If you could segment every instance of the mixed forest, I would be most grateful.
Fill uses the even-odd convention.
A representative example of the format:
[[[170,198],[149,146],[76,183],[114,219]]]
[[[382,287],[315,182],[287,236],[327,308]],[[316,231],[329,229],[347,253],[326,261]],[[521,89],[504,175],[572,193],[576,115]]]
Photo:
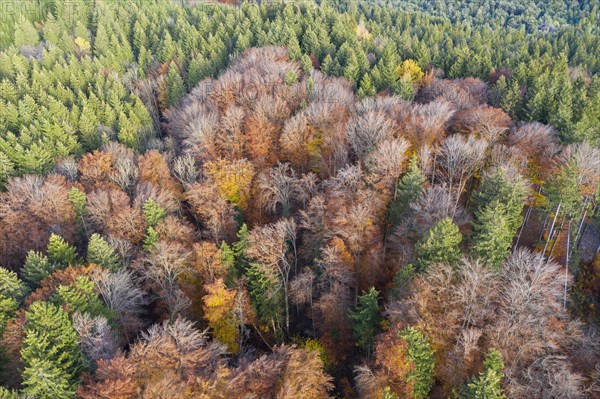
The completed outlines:
[[[314,399],[337,398],[377,399],[434,398],[471,399],[600,398],[600,41],[599,1],[320,1],[239,3],[186,0],[26,0],[3,6],[0,18],[0,399]]]

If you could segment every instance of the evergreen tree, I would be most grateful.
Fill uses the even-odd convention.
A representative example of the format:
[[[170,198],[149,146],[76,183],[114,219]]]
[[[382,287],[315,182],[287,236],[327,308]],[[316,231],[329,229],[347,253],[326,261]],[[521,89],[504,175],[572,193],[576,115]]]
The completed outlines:
[[[176,64],[172,62],[169,68],[166,79],[167,93],[167,108],[172,107],[178,103],[181,98],[185,93],[185,89],[183,80],[180,74],[179,69]]]
[[[454,224],[450,218],[446,217],[440,221],[430,229],[425,240],[417,244],[416,249],[415,267],[418,272],[425,270],[430,265],[436,263],[444,262],[452,264],[457,262],[460,258],[461,254],[459,246],[462,240],[462,236],[458,227]]]
[[[118,255],[112,247],[98,234],[92,234],[89,241],[87,251],[87,261],[90,263],[94,263],[112,271],[115,271],[121,268],[120,259]]]
[[[389,222],[391,226],[397,225],[402,221],[407,219],[411,212],[410,205],[414,203],[419,197],[426,181],[426,178],[418,166],[418,158],[415,154],[409,161],[408,170],[402,176],[396,187],[394,197],[389,208]]]
[[[506,214],[509,220],[509,227],[512,231],[516,231],[522,224],[522,211],[527,195],[527,188],[524,180],[518,174],[511,182],[506,175],[503,169],[499,169],[493,174],[485,177],[473,198],[475,213],[480,211],[494,201],[498,201],[505,206]]]
[[[20,304],[25,297],[28,291],[24,283],[20,281],[15,273],[4,268],[0,267],[0,337],[6,323],[6,322],[14,316]]]
[[[376,91],[372,81],[369,73],[365,73],[362,78],[360,82],[358,93],[359,98],[371,97],[376,95]]]
[[[53,233],[52,233],[49,239],[48,249],[47,247],[49,261],[58,267],[61,268],[67,267],[68,265],[77,263],[77,256],[76,249],[70,245],[61,237]]]
[[[72,187],[69,193],[69,199],[73,208],[75,212],[76,222],[77,225],[80,230],[85,230],[85,217],[87,212],[86,209],[86,204],[87,198],[85,193],[76,187]]]
[[[22,269],[23,278],[27,281],[29,286],[33,289],[37,288],[42,280],[54,272],[59,267],[48,260],[48,257],[41,253],[34,251],[29,251]]]
[[[302,51],[301,51],[299,43],[295,33],[291,32],[290,31],[287,46],[288,52],[288,56],[291,60],[295,61],[299,61],[301,59],[302,55]]]
[[[515,230],[511,229],[510,222],[505,205],[496,200],[489,204],[484,208],[477,212],[473,224],[474,231],[473,238],[473,251],[475,255],[497,269],[510,252],[513,238],[515,234]]]
[[[473,378],[469,383],[462,387],[456,395],[457,399],[503,399],[506,397],[503,392],[502,383],[504,365],[503,360],[500,354],[496,349],[492,348],[486,356],[484,363],[484,368],[478,377]]]
[[[408,361],[413,364],[407,378],[407,382],[411,384],[412,388],[412,397],[416,399],[423,399],[427,398],[434,381],[434,374],[435,362],[434,353],[431,345],[423,333],[419,330],[412,327],[408,327],[398,333],[398,336],[404,340],[408,345]]]
[[[290,70],[286,75],[285,77],[285,81],[286,85],[291,86],[298,82],[298,78],[294,70]]]
[[[281,335],[284,316],[284,311],[282,291],[280,285],[275,278],[266,275],[262,270],[261,266],[255,263],[250,263],[246,269],[246,275],[248,279],[248,287],[252,303],[260,320],[267,326],[271,326],[275,335]]]
[[[21,355],[24,364],[23,379],[24,392],[35,397],[53,399],[58,397],[73,398],[80,373],[84,370],[85,360],[78,343],[78,336],[67,314],[59,307],[47,302],[34,302],[25,315],[27,321],[24,328],[25,337],[22,344]],[[67,396],[54,396],[52,389],[63,393]]]
[[[159,221],[163,219],[166,215],[165,211],[154,199],[150,198],[144,203],[143,208],[144,213],[146,221],[150,227],[155,227]]]
[[[7,155],[0,151],[0,190],[4,190],[9,179],[13,175],[14,171],[14,164]]]
[[[320,68],[322,72],[328,75],[332,75],[334,72],[333,60],[331,56],[327,54],[322,63]]]
[[[39,399],[54,399],[58,398],[65,399],[76,399],[75,388],[69,381],[69,376],[52,362],[40,357],[33,357],[28,363],[27,367],[22,371],[23,387],[23,393],[29,397]]]
[[[369,291],[358,297],[358,303],[355,309],[349,312],[348,316],[352,321],[355,341],[357,346],[369,352],[374,340],[375,332],[379,319],[378,297],[379,293],[372,287]]]
[[[313,63],[311,59],[308,55],[304,54],[301,57],[300,61],[303,71],[305,75],[310,75],[313,69]]]
[[[28,19],[24,19],[16,22],[15,24],[14,43],[17,48],[24,45],[37,45],[40,39],[38,30],[34,26]]]
[[[99,316],[103,316],[110,320],[112,317],[111,313],[98,296],[94,289],[94,283],[86,276],[78,276],[72,284],[68,285],[60,285],[56,290],[50,301],[56,305],[64,307],[69,314],[77,312],[82,314],[86,313],[93,317]]]

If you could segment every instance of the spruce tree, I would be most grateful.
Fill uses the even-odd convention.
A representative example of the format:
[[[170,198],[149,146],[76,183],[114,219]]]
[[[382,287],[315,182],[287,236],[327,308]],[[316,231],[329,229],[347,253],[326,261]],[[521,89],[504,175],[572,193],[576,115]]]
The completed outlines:
[[[496,349],[492,348],[486,356],[484,363],[484,369],[478,376],[473,378],[470,382],[462,387],[456,395],[457,399],[504,399],[505,397],[502,387],[503,372],[504,366],[502,357]]]
[[[68,315],[59,307],[47,302],[34,302],[25,315],[27,321],[24,328],[24,338],[21,351],[21,357],[24,363],[23,380],[24,392],[38,398],[52,398],[63,397],[68,398],[73,397],[80,374],[84,369],[85,363],[83,354],[79,346],[79,338]],[[54,396],[53,390],[59,390],[66,396]]]
[[[375,333],[379,318],[378,298],[379,292],[375,290],[372,286],[369,291],[358,297],[358,303],[355,309],[350,311],[348,315],[352,322],[355,341],[357,346],[369,352],[374,340]]]
[[[68,285],[61,285],[57,288],[55,293],[50,300],[54,304],[62,307],[70,314],[77,312],[82,314],[86,313],[93,317],[99,316],[103,316],[108,319],[112,319],[112,314],[100,299],[94,289],[94,283],[86,276],[78,276],[72,284]]]
[[[5,325],[15,314],[19,306],[24,299],[28,291],[24,283],[20,281],[15,273],[4,268],[0,267],[0,337]]]
[[[155,227],[159,221],[163,219],[166,215],[165,211],[154,199],[150,198],[144,203],[143,208],[144,213],[146,221],[150,227]]]
[[[404,340],[408,345],[408,360],[412,365],[411,369],[408,374],[407,381],[412,387],[412,398],[419,399],[426,399],[434,381],[434,376],[435,362],[434,353],[431,345],[424,334],[419,330],[412,327],[408,327],[398,333],[398,336]]]
[[[295,33],[294,34],[291,30],[288,34],[288,44],[287,42],[288,56],[289,58],[294,61],[298,61],[301,59],[302,55],[302,51],[301,51],[299,43]]]
[[[360,81],[358,93],[359,98],[371,97],[375,95],[376,91],[372,81],[369,73],[365,73]]]
[[[183,80],[180,74],[179,69],[176,64],[172,62],[169,68],[166,79],[167,93],[167,107],[170,108],[176,105],[185,93],[185,89]]]
[[[455,263],[460,259],[461,253],[459,246],[462,240],[462,236],[458,227],[454,224],[450,218],[446,217],[433,226],[428,233],[424,241],[417,244],[416,249],[415,267],[418,272],[425,270],[430,265],[435,263],[444,262],[451,264]]]
[[[285,77],[285,81],[286,85],[291,86],[298,82],[298,78],[294,70],[290,70],[286,75]]]
[[[23,278],[27,281],[28,285],[33,289],[37,288],[42,280],[54,272],[59,267],[48,260],[48,257],[39,252],[33,251],[29,251],[22,269]]]
[[[68,243],[61,237],[53,233],[52,233],[49,239],[49,242],[47,250],[48,252],[48,258],[50,262],[56,265],[60,268],[64,268],[71,264],[77,264],[77,256],[76,249]]]
[[[15,22],[14,41],[15,46],[18,47],[25,45],[37,45],[40,39],[38,30],[34,26],[29,20],[23,19]]]
[[[393,200],[390,204],[389,211],[389,222],[392,227],[407,219],[411,212],[411,205],[418,199],[423,189],[426,179],[425,175],[423,174],[418,165],[418,158],[415,154],[409,161],[408,170],[402,176],[396,187]]]
[[[65,399],[76,399],[75,391],[76,387],[69,382],[69,376],[62,369],[52,362],[40,357],[33,357],[28,363],[26,368],[22,371],[23,387],[22,392],[29,397],[39,399],[54,399],[58,398]]]
[[[515,232],[522,225],[522,211],[527,195],[527,189],[524,180],[518,175],[510,181],[502,169],[498,169],[495,173],[484,178],[479,188],[473,197],[475,213],[481,211],[492,202],[497,200],[506,207],[506,213],[509,220],[509,228]]]
[[[473,237],[473,253],[479,258],[493,267],[498,268],[510,252],[510,250],[515,231],[511,228],[505,205],[496,200],[489,204],[475,215],[475,220],[473,223],[474,232]]]
[[[121,268],[120,259],[118,255],[112,247],[98,234],[92,234],[89,241],[87,251],[87,261],[90,263],[94,263],[112,271],[115,271]]]

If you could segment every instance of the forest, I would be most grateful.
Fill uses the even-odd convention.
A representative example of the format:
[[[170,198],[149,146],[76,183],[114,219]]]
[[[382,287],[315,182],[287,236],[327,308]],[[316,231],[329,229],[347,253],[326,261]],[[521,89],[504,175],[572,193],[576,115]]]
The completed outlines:
[[[594,399],[600,397],[600,24],[598,1],[372,1],[226,2],[191,0],[25,0],[0,2],[0,354],[0,399],[443,399]]]

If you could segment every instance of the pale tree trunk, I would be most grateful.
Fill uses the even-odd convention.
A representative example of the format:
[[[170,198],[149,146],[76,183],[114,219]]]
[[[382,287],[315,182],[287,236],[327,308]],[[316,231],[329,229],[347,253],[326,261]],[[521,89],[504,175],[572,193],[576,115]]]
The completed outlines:
[[[548,234],[548,238],[547,238],[545,246],[542,252],[542,253],[545,257],[546,252],[549,242],[551,235],[552,237],[554,227],[556,222],[556,220],[560,211],[561,204],[560,202],[555,213],[554,217],[550,230]]]

